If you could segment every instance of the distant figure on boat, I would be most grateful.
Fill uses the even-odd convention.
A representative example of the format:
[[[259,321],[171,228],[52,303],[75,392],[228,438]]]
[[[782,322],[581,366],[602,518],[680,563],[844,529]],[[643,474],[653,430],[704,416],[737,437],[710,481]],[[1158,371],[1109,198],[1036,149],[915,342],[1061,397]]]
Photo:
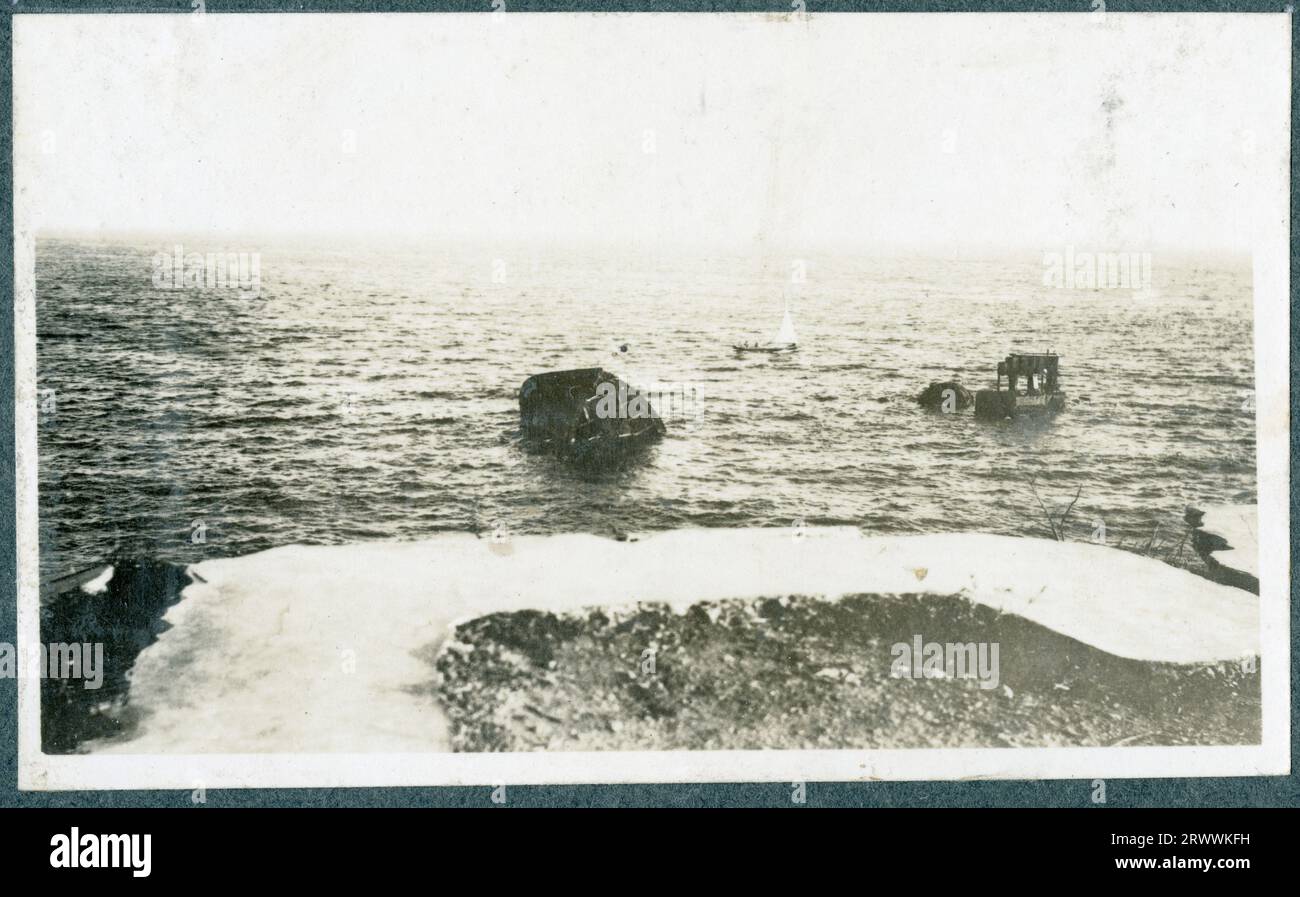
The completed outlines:
[[[748,341],[733,345],[733,349],[739,354],[750,352],[758,352],[772,354],[793,352],[797,350],[797,338],[791,316],[788,307],[784,314],[779,330],[771,340],[766,343],[752,343]]]

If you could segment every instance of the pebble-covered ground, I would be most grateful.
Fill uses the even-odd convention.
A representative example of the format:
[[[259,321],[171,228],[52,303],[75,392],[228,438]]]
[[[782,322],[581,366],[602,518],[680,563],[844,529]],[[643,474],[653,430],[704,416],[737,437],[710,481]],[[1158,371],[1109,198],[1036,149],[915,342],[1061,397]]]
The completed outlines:
[[[1117,658],[1020,618],[974,604],[963,597],[855,595],[834,603],[802,596],[702,603],[680,615],[661,605],[643,605],[616,613],[597,609],[570,615],[525,611],[493,614],[465,622],[453,632],[437,658],[434,691],[452,719],[454,748],[462,751],[867,748],[1252,744],[1261,738],[1258,660],[1189,666]],[[997,687],[984,688],[978,679],[892,677],[895,643],[912,644],[918,634],[928,643],[998,643]]]

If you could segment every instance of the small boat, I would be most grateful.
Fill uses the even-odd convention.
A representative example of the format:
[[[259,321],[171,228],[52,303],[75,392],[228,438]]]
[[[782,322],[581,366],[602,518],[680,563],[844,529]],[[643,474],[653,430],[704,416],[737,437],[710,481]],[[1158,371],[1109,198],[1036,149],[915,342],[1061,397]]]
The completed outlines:
[[[1051,352],[1039,354],[1012,353],[997,365],[997,380],[995,388],[978,390],[975,395],[975,413],[977,417],[994,420],[1000,420],[1030,414],[1054,414],[1064,409],[1066,396],[1059,386],[1059,356]],[[1026,388],[1018,388],[1022,377]],[[1003,389],[1003,377],[1007,379]]]
[[[582,463],[600,463],[616,460],[661,438],[666,432],[665,426],[645,395],[601,367],[538,374],[528,378],[521,386],[519,394],[521,430],[526,448],[558,455]]]
[[[797,337],[788,307],[784,314],[779,330],[772,339],[764,343],[745,343],[732,345],[737,354],[753,353],[779,354],[797,351]]]

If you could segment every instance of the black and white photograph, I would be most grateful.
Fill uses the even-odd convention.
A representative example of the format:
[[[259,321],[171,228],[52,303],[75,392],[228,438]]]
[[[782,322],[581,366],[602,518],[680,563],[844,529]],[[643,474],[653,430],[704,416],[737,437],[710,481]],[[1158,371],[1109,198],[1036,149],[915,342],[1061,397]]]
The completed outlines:
[[[20,15],[12,20],[18,637],[0,656],[18,682],[18,785],[26,791],[698,782],[915,781],[1288,775],[1290,771],[1289,506],[1290,15],[1122,12],[921,14],[737,13],[528,13],[499,0],[475,14],[188,14]]]

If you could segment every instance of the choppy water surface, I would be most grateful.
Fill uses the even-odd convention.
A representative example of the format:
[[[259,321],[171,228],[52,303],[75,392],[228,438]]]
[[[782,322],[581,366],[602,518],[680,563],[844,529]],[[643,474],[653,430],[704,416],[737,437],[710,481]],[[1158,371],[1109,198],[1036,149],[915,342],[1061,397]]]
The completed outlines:
[[[1185,503],[1255,500],[1251,285],[1249,263],[1154,257],[1150,292],[1044,288],[1042,255],[1008,259],[816,257],[806,259],[807,281],[793,284],[789,259],[632,256],[552,250],[406,250],[192,242],[184,250],[260,252],[261,289],[255,297],[227,289],[166,290],[153,286],[153,256],[171,244],[48,240],[37,244],[38,358],[40,387],[56,391],[39,422],[42,570],[54,575],[94,563],[115,551],[177,561],[242,554],[283,544],[412,539],[443,530],[610,533],[684,527],[852,524],[871,532],[970,531],[1041,535],[1047,531],[1027,477],[1050,506],[1063,506],[1081,489],[1071,528],[1083,539],[1103,520],[1110,540],[1146,540],[1157,526],[1176,541]],[[516,389],[532,372],[597,365],[699,390],[698,414],[669,424],[669,437],[636,465],[602,474],[579,471],[518,448]],[[996,362],[1010,350],[1060,351],[1068,411],[1044,426],[924,412],[912,399],[930,380],[957,376],[971,389],[991,384]],[[771,334],[788,298],[802,349],[791,357],[737,359],[730,344]]]

